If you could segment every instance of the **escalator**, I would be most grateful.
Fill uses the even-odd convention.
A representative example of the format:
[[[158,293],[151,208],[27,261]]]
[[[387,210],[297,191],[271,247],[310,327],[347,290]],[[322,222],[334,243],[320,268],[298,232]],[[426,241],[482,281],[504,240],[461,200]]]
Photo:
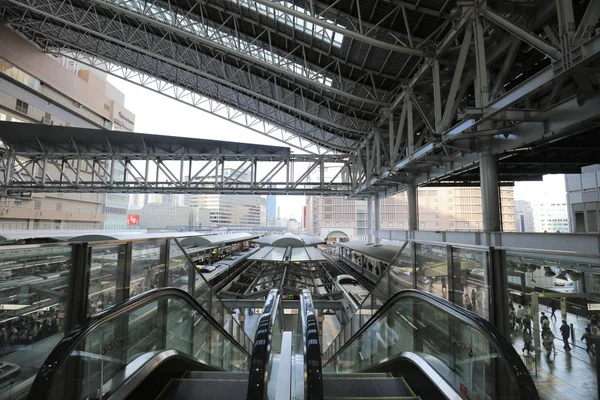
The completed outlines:
[[[66,335],[50,354],[39,373],[28,396],[29,400],[88,399],[159,399],[163,400],[210,399],[263,399],[269,389],[267,376],[270,371],[273,333],[281,329],[276,323],[278,311],[281,307],[277,290],[272,290],[266,299],[253,344],[231,317],[216,312],[214,317],[199,303],[186,292],[175,288],[162,288],[148,291],[110,309],[89,318],[85,323]]]
[[[415,290],[405,290],[395,294],[376,309],[360,309],[352,320],[345,326],[329,348],[321,355],[318,332],[316,326],[310,293],[304,292],[302,298],[302,314],[308,325],[315,327],[305,329],[306,357],[305,364],[307,389],[305,399],[379,399],[501,399],[538,400],[539,396],[532,379],[521,359],[512,346],[496,328],[482,318],[432,294]]]
[[[539,398],[531,377],[514,349],[494,327],[476,315],[428,293],[412,290],[399,291],[375,310],[359,309],[358,313],[345,327],[329,349],[322,354],[317,316],[309,290],[302,290],[298,315],[291,311],[285,315],[278,290],[269,291],[252,344],[241,329],[231,329],[232,318],[214,311],[219,308],[206,301],[203,307],[186,292],[175,288],[163,288],[146,292],[89,319],[85,323],[66,335],[51,353],[37,376],[28,398],[32,400],[159,399],[163,400],[212,399],[308,399],[312,400],[331,399],[502,399],[535,400]]]

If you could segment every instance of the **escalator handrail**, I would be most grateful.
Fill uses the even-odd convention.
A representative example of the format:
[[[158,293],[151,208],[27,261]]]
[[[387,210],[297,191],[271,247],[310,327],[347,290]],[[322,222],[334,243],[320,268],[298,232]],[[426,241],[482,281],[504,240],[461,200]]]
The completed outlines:
[[[539,399],[539,395],[530,374],[513,347],[497,328],[485,319],[459,306],[449,302],[435,295],[420,290],[412,289],[404,289],[392,295],[352,337],[336,352],[326,361],[324,362],[324,366],[326,366],[348,348],[353,342],[370,328],[379,318],[390,310],[398,301],[408,298],[414,298],[422,300],[446,311],[466,324],[476,328],[479,331],[499,350],[512,370],[519,387],[519,393],[528,393],[528,399]]]
[[[216,329],[240,350],[250,358],[251,354],[235,339],[187,292],[178,288],[170,287],[166,288],[156,288],[137,295],[124,302],[89,317],[83,322],[65,335],[49,354],[38,372],[27,400],[43,400],[50,394],[56,373],[74,349],[78,343],[96,328],[107,321],[122,316],[151,302],[164,298],[175,298],[182,299],[202,314],[210,323]]]
[[[246,400],[262,400],[266,398],[267,383],[268,377],[268,367],[270,359],[273,330],[276,318],[280,317],[279,313],[281,305],[279,293],[279,289],[271,289],[268,293],[262,313],[257,326],[251,360],[251,365],[249,369],[248,387]]]
[[[310,291],[303,289],[300,297],[300,301],[302,321],[302,330],[304,341],[303,347],[304,365],[304,376],[306,377],[304,385],[304,398],[308,400],[319,400],[323,399],[322,361],[319,337],[318,327]]]

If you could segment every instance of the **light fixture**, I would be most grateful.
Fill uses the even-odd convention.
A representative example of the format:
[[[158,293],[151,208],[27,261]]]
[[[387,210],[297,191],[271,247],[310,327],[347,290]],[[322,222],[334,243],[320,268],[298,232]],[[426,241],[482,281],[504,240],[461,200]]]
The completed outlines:
[[[528,271],[526,266],[524,264],[520,263],[519,263],[518,267],[516,269],[517,271],[522,272],[524,273]]]
[[[556,275],[551,269],[551,268],[546,266],[545,268],[544,266],[545,271],[544,276],[547,277],[554,277]]]
[[[540,267],[534,264],[530,263],[528,264],[526,264],[527,271],[532,273],[536,271],[536,270]]]
[[[556,275],[556,279],[565,280],[565,281],[568,280],[567,276],[566,276],[564,271],[562,270],[558,272],[560,273]]]
[[[583,276],[583,273],[572,270],[567,270],[567,274],[570,279],[570,280],[575,281],[581,280]]]

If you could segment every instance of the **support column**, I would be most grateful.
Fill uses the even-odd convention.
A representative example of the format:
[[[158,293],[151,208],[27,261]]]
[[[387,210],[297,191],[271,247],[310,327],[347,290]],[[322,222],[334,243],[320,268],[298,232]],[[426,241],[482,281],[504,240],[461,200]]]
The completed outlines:
[[[379,231],[381,228],[381,220],[380,203],[380,199],[379,197],[375,197],[374,201],[375,205],[375,211],[374,209],[375,217],[375,244],[376,246],[381,245],[381,240],[379,235]]]
[[[501,225],[498,183],[497,162],[496,157],[488,154],[484,155],[480,155],[480,170],[481,192],[482,206],[483,228],[484,232],[501,232]]]
[[[418,230],[418,189],[416,185],[408,185],[407,191],[408,213],[408,231],[414,231]]]
[[[372,245],[373,241],[373,199],[372,197],[368,197],[367,202],[367,236],[368,234],[367,243]]]

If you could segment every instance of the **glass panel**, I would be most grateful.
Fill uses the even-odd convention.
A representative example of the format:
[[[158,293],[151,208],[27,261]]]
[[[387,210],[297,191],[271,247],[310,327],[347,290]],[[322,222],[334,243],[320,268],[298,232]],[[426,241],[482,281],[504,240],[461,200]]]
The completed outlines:
[[[586,339],[587,329],[592,333],[600,334],[599,323],[599,311],[588,311],[588,304],[600,304],[600,261],[597,256],[591,256],[583,254],[552,252],[534,252],[505,250],[504,255],[508,285],[509,309],[508,317],[511,330],[511,338],[515,350],[523,354],[531,373],[535,375],[537,371],[553,371],[560,362],[566,362],[569,368],[561,374],[560,379],[565,382],[565,389],[578,393],[581,389],[578,382],[591,382],[596,391],[597,380],[595,366],[595,349],[593,345],[588,348]],[[535,377],[535,382],[543,388],[545,380]],[[551,332],[546,335],[546,346],[544,342],[544,332]]]
[[[446,299],[448,299],[448,271],[447,246],[438,246],[426,244],[422,244],[416,243],[416,269],[417,285],[418,289],[424,290]]]
[[[50,391],[50,399],[77,399],[109,397],[111,393],[118,385],[110,380],[124,371],[128,364],[140,357],[147,357],[146,352],[168,349],[176,349],[212,366],[228,370],[245,370],[248,365],[248,356],[226,336],[215,328],[208,320],[205,312],[181,298],[164,296],[140,305],[136,308],[121,315],[105,316],[101,322],[76,343],[75,348],[59,366]]]
[[[404,249],[401,254],[391,266],[389,272],[390,296],[401,290],[413,288],[415,278],[412,259],[412,242],[409,242]]]
[[[169,261],[168,286],[172,287],[176,287],[189,292],[188,278],[189,274],[186,263],[187,260],[185,255],[179,247],[174,239],[171,239],[169,245]]]
[[[512,368],[495,345],[481,332],[447,311],[419,298],[402,298],[355,339],[348,346],[339,357],[324,368],[324,372],[357,372],[379,363],[384,359],[405,351],[417,352],[434,367],[457,392],[461,394],[461,386],[465,387],[469,399],[478,399],[489,398],[500,399],[519,398],[519,388]]]
[[[10,379],[0,378],[0,393],[8,393],[9,389],[7,385],[10,381],[11,389],[34,377],[44,361],[51,351],[64,335],[64,318],[67,313],[66,304],[69,276],[72,271],[71,246],[3,246],[0,250],[0,364],[3,365],[2,376]]]
[[[489,271],[488,264],[489,254],[487,251],[453,248],[452,254],[454,277],[454,303],[476,313],[484,318],[489,320],[490,299]]]
[[[159,286],[159,282],[163,282],[163,277],[165,265],[165,240],[161,241],[137,242],[133,243],[131,271],[130,297],[144,292]]]
[[[122,245],[99,246],[90,247],[91,257],[91,265],[89,282],[88,287],[88,316],[99,312],[125,300],[124,285],[124,269],[126,254],[126,247],[123,243]]]

